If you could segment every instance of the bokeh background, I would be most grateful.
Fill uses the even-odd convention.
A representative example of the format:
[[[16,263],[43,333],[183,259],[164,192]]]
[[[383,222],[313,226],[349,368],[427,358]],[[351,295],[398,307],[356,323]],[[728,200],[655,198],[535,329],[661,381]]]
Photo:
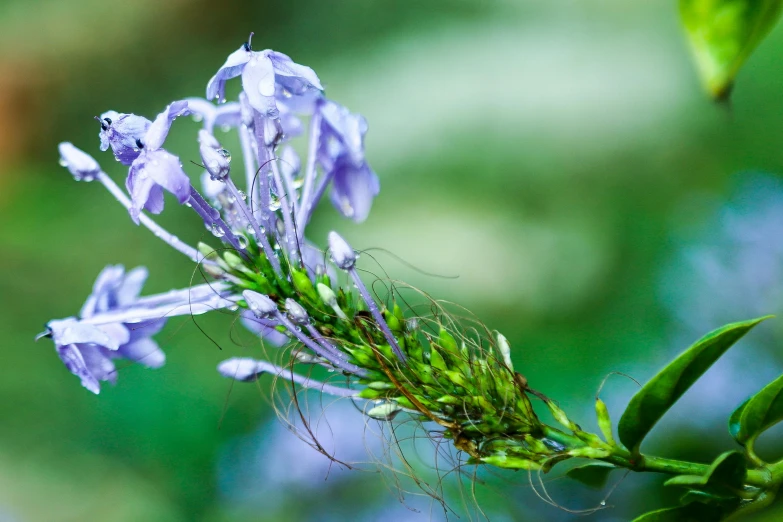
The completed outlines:
[[[193,265],[132,224],[126,212],[97,184],[78,184],[57,163],[56,143],[65,139],[94,154],[120,182],[125,174],[98,146],[96,115],[109,109],[153,117],[171,100],[202,94],[208,79],[252,29],[256,48],[272,47],[316,69],[331,97],[369,119],[368,156],[383,186],[369,219],[359,226],[340,219],[327,203],[318,211],[309,235],[322,246],[327,230],[338,228],[357,248],[381,247],[422,270],[414,269],[378,249],[373,255],[387,272],[437,296],[461,303],[511,339],[514,363],[534,387],[555,398],[585,426],[593,427],[592,398],[607,373],[621,371],[643,380],[697,337],[723,323],[782,311],[783,276],[783,29],[775,30],[742,70],[731,106],[711,104],[700,90],[672,2],[488,0],[286,2],[179,0],[1,0],[0,7],[0,517],[3,522],[444,520],[444,511],[409,483],[401,486],[371,463],[354,472],[339,468],[286,430],[254,386],[233,386],[216,374],[215,363],[242,350],[230,338],[230,317],[203,317],[198,323],[224,347],[219,351],[188,318],[173,319],[158,339],[169,359],[165,368],[122,367],[118,384],[93,397],[63,367],[48,341],[32,342],[47,320],[77,313],[101,267],[110,263],[150,266],[149,293],[188,285]],[[648,451],[708,460],[731,446],[724,419],[741,400],[783,371],[783,322],[767,321],[734,348],[671,412],[648,441]],[[574,520],[574,516],[538,501],[523,474],[482,475],[475,493],[491,521]],[[366,451],[378,453],[377,425],[367,425],[349,404],[330,405],[321,439],[345,461],[372,461]],[[650,508],[676,503],[676,492],[664,491],[655,477],[628,476],[591,520],[623,521]],[[595,507],[606,495],[557,480],[548,483],[551,496],[570,510]],[[170,203],[159,221],[193,243],[206,233],[191,213]],[[615,375],[601,392],[616,418],[637,386]],[[451,474],[443,479],[444,494],[463,520],[471,510],[470,491]],[[197,123],[178,122],[168,144],[185,159],[198,159],[192,139]],[[432,448],[424,444],[409,456],[424,480],[437,484]],[[773,430],[762,439],[761,451],[771,459],[783,456],[782,432]],[[780,520],[783,509],[774,508],[756,520]],[[367,255],[364,267],[379,270]]]

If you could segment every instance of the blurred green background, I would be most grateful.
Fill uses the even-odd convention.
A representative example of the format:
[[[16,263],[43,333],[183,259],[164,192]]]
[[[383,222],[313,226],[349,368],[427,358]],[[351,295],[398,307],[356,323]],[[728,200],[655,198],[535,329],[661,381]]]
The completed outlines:
[[[32,342],[47,320],[77,314],[102,266],[112,263],[151,268],[147,293],[189,285],[193,265],[129,221],[127,213],[97,184],[77,184],[57,163],[56,143],[67,140],[94,154],[119,182],[125,172],[98,148],[96,114],[111,109],[154,117],[170,100],[203,94],[207,80],[253,30],[255,48],[271,47],[316,70],[331,97],[369,119],[368,158],[381,179],[382,191],[366,224],[342,221],[327,203],[318,211],[309,235],[322,246],[328,229],[338,229],[358,248],[382,247],[424,271],[458,278],[431,277],[377,250],[373,255],[392,276],[468,308],[511,340],[515,365],[535,387],[555,399],[585,426],[594,427],[590,405],[605,374],[621,370],[643,380],[695,338],[722,323],[780,310],[783,293],[783,188],[775,176],[783,170],[783,29],[775,30],[741,71],[731,107],[712,105],[700,89],[672,2],[498,0],[397,2],[369,0],[275,2],[183,0],[122,2],[91,0],[4,0],[0,1],[0,330],[3,334],[0,377],[0,521],[52,521],[443,520],[444,512],[409,484],[403,503],[393,481],[370,465],[363,471],[341,471],[283,428],[254,386],[232,386],[215,372],[216,362],[243,351],[232,338],[230,316],[200,317],[198,323],[223,346],[219,351],[187,317],[172,321],[157,339],[169,358],[165,368],[121,367],[118,385],[92,397],[62,365],[48,341]],[[648,450],[708,460],[731,445],[724,419],[741,400],[783,369],[780,319],[763,324],[664,420]],[[543,503],[531,492],[526,474],[486,475],[476,494],[491,520],[571,520],[575,517]],[[628,476],[592,520],[618,521],[677,500],[652,477]],[[366,460],[361,415],[339,404],[323,435],[346,460]],[[206,233],[192,214],[170,202],[159,221],[193,244]],[[569,509],[593,508],[605,495],[554,480],[549,493]],[[185,159],[197,159],[193,138],[197,123],[178,123],[167,145]],[[636,386],[615,376],[601,393],[617,418]],[[451,474],[444,479],[444,493],[456,512],[471,511],[470,493]],[[762,447],[771,457],[783,455],[780,430],[769,433]],[[422,469],[430,467],[434,450],[425,444],[411,459]],[[771,509],[757,520],[780,520],[783,509]],[[378,271],[367,255],[363,266]],[[420,472],[433,483],[435,472]]]

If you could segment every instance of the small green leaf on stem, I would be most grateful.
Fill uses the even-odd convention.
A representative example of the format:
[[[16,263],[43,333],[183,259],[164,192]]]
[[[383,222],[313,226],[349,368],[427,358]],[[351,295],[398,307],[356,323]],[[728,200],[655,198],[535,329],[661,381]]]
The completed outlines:
[[[751,329],[767,317],[729,324],[711,332],[700,339],[651,379],[631,400],[618,424],[618,432],[621,442],[634,453],[638,453],[640,445],[644,438],[666,412],[705,371],[737,341]]]
[[[721,519],[722,511],[720,508],[697,503],[689,503],[688,505],[672,508],[667,508],[650,512],[636,518],[631,522],[714,522]]]
[[[732,433],[739,443],[745,445],[751,444],[765,430],[783,420],[783,375],[773,381],[752,397],[739,409],[739,415],[736,410],[732,415],[730,423],[731,432],[732,421],[736,421],[739,416],[737,434]]]

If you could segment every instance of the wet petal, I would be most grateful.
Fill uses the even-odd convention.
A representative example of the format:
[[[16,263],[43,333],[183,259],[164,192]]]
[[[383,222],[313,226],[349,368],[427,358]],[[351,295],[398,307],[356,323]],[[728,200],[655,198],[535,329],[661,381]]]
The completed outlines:
[[[380,189],[378,179],[374,172],[365,164],[357,168],[346,158],[342,160],[338,160],[338,164],[335,168],[332,190],[330,196],[332,203],[344,216],[352,219],[357,222],[364,221],[369,214],[374,198],[378,194]]]
[[[145,152],[145,160],[142,168],[142,172],[156,183],[166,190],[174,195],[181,204],[186,202],[189,198],[190,194],[190,182],[181,165],[179,158],[171,154],[164,150],[160,149],[152,152]]]
[[[132,114],[120,114],[113,111],[109,111],[101,116],[101,124],[107,128],[102,129],[100,133],[103,151],[103,143],[109,143],[116,158],[125,165],[131,165],[141,152],[136,140],[143,142],[146,133],[152,123],[146,118]],[[106,123],[105,117],[110,120],[111,124]]]
[[[263,115],[275,118],[279,115],[277,109],[275,102],[275,75],[273,66],[271,60],[263,53],[255,53],[250,61],[245,67],[242,73],[242,82],[244,91],[247,96],[249,104]]]
[[[145,150],[150,151],[154,151],[160,148],[163,144],[170,129],[172,122],[178,117],[190,114],[187,101],[182,101],[172,102],[166,109],[157,116],[155,120],[149,127],[142,140]]]
[[[225,82],[229,79],[239,76],[253,53],[247,50],[244,45],[228,56],[226,61],[209,81],[206,90],[206,97],[209,101],[215,99],[222,102],[225,98]]]
[[[59,144],[58,148],[61,158],[61,163],[67,168],[77,181],[92,181],[101,170],[97,162],[93,157],[79,149],[69,142],[64,142]]]
[[[285,54],[269,50],[265,51],[273,64],[275,73],[279,76],[278,82],[294,95],[301,95],[306,91],[312,89],[323,90],[319,79],[314,71],[309,67],[298,64],[294,62]]]

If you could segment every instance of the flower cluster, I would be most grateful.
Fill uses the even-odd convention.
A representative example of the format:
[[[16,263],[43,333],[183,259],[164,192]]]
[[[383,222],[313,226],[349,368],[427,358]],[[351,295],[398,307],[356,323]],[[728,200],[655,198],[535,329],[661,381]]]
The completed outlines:
[[[329,253],[321,252],[305,239],[305,230],[316,206],[329,189],[332,204],[344,216],[359,222],[367,217],[380,185],[364,154],[365,119],[324,96],[320,80],[313,70],[292,61],[288,56],[269,50],[254,52],[249,41],[232,54],[207,84],[207,99],[189,98],[171,103],[152,121],[140,116],[109,111],[99,117],[101,150],[111,150],[118,162],[127,166],[126,192],[116,185],[92,157],[69,143],[60,144],[61,161],[77,180],[100,181],[129,212],[133,221],[150,229],[155,235],[198,264],[211,281],[198,286],[140,298],[138,294],[147,271],[140,268],[125,274],[121,267],[109,267],[101,274],[80,317],[48,322],[46,335],[51,336],[65,365],[91,391],[98,394],[100,381],[116,382],[113,359],[124,358],[156,368],[164,363],[164,356],[149,336],[159,331],[167,317],[219,309],[237,310],[243,324],[269,344],[282,347],[277,362],[241,357],[219,363],[219,374],[238,381],[253,381],[263,374],[276,375],[292,384],[364,403],[367,416],[388,421],[404,410],[419,419],[439,424],[455,446],[479,461],[512,468],[538,468],[553,451],[533,437],[541,425],[532,408],[526,380],[513,369],[506,338],[489,333],[482,325],[462,330],[441,310],[428,317],[406,317],[393,287],[386,298],[378,301],[359,276],[356,251],[335,231],[328,234]],[[166,191],[195,212],[221,244],[218,248],[202,243],[190,246],[163,229],[149,216],[163,211]],[[166,136],[177,118],[187,114],[202,122],[197,138],[203,169],[197,189],[178,157],[165,149]],[[243,174],[234,175],[231,155],[213,132],[216,127],[238,132]],[[310,369],[322,367],[344,378],[340,385],[314,380]],[[225,101],[225,82],[241,76],[242,90],[235,101]],[[302,162],[289,141],[305,133],[307,156]],[[517,440],[512,446],[501,442],[511,437]]]

